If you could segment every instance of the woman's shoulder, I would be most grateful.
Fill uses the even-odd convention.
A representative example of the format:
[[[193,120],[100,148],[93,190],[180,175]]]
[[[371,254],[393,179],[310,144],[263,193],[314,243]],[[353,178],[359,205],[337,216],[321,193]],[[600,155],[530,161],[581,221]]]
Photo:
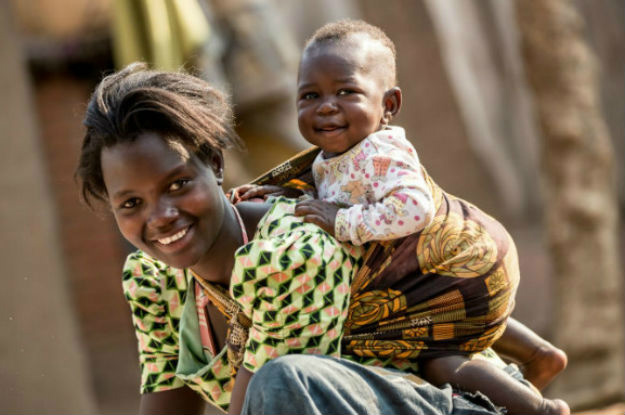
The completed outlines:
[[[164,263],[154,258],[139,249],[127,255],[123,268],[123,274],[124,280],[140,278],[147,278],[156,279],[172,272],[173,269]]]
[[[123,274],[122,282],[125,294],[128,300],[142,297],[155,298],[155,295],[163,295],[170,291],[175,292],[185,292],[190,278],[184,270],[171,267],[164,263],[150,256],[141,250],[137,250],[128,255],[123,267]]]
[[[295,208],[297,200],[281,196],[269,199],[272,205],[260,221],[254,239],[263,239],[281,235],[288,232],[305,225],[302,218],[295,216]]]
[[[310,250],[317,250],[321,251],[325,249],[331,251],[335,250],[340,251],[348,257],[355,259],[360,258],[362,254],[361,249],[350,244],[339,242],[320,227],[312,223],[305,222],[303,218],[295,215],[295,207],[298,200],[281,196],[272,199],[273,205],[261,220],[256,233],[251,241],[237,250],[235,256],[239,257],[247,255],[251,252],[261,251],[284,252],[289,250],[293,251],[303,248],[307,257]]]

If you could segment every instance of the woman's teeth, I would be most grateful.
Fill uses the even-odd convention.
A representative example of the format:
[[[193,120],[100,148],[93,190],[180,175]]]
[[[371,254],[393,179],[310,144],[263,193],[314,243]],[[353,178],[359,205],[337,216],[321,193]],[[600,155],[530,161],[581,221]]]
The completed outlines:
[[[171,236],[157,240],[160,244],[167,245],[172,243],[184,237],[187,232],[188,228],[186,228]]]

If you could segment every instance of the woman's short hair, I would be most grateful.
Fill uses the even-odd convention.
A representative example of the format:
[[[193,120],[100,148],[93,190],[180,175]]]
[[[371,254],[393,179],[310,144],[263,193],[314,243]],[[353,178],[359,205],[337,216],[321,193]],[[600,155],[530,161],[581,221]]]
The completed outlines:
[[[149,71],[145,63],[133,63],[123,69],[104,78],[96,88],[89,101],[83,123],[86,128],[76,174],[81,182],[81,192],[84,199],[90,206],[91,199],[106,200],[107,195],[101,167],[101,154],[103,149],[119,143],[133,141],[142,133],[155,132],[180,142],[205,162],[215,153],[231,147],[242,148],[242,142],[234,130],[231,108],[225,95],[199,78],[180,72]]]

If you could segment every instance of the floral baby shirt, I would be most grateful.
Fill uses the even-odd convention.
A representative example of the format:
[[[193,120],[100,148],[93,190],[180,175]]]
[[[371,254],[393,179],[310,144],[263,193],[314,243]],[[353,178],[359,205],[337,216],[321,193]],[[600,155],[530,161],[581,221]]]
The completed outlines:
[[[341,241],[349,241],[358,246],[366,242],[397,239],[420,231],[429,223],[434,214],[434,206],[432,196],[424,177],[416,150],[406,138],[404,128],[392,126],[373,133],[343,154],[329,159],[323,159],[323,153],[319,153],[313,164],[313,174],[319,198],[345,207],[339,210],[335,224],[335,237]]]

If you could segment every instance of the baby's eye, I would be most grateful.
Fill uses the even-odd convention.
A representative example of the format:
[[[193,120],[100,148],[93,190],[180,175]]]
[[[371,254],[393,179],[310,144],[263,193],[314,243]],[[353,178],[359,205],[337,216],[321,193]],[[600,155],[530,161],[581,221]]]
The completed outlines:
[[[174,192],[179,190],[183,188],[190,180],[186,179],[178,179],[171,183],[168,190],[171,192]]]
[[[349,95],[355,93],[355,91],[351,89],[342,89],[338,91],[337,95],[342,96]]]
[[[141,201],[140,199],[135,197],[124,201],[120,206],[121,209],[132,209],[140,205]]]
[[[308,92],[301,94],[301,95],[300,99],[304,100],[308,100],[317,98],[318,96],[318,94],[314,92]]]

